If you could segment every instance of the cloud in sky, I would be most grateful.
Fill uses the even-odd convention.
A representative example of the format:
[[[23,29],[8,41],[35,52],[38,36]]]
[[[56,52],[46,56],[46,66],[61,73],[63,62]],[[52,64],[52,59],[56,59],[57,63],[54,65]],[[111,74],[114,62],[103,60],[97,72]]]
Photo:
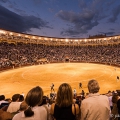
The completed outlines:
[[[118,16],[119,14],[120,16],[120,5],[119,5],[113,9],[112,13],[112,17],[109,18],[108,21],[113,23],[117,20]]]
[[[69,28],[61,32],[62,35],[75,35],[83,33],[87,33],[88,31],[89,30],[93,28],[93,27],[98,25],[98,23],[95,19],[94,21],[94,17],[95,15],[93,11],[91,11],[85,10],[84,13],[79,13],[77,14],[73,12],[62,11],[61,9],[57,15],[59,18],[63,20],[72,24],[72,28],[69,27]]]
[[[61,31],[61,35],[65,35],[63,36],[69,35],[67,36],[74,35],[85,34],[87,33],[94,28],[94,27],[99,25],[101,19],[102,20],[108,17],[109,17],[109,12],[106,11],[112,9],[111,6],[114,4],[115,0],[108,0],[110,1],[104,0],[93,0],[91,4],[89,1],[87,2],[84,0],[78,0],[80,1],[79,5],[81,9],[79,13],[77,13],[69,11],[64,11],[62,10],[57,13],[57,17],[58,17],[62,20],[70,23],[74,26],[72,28],[64,29],[65,30]],[[116,21],[118,16],[120,13],[120,5],[119,5],[113,9],[113,14],[111,18],[109,18],[109,22],[114,22]],[[111,35],[114,34],[110,32],[109,31],[109,35],[111,33]],[[109,4],[109,8],[108,6]]]
[[[111,32],[113,31],[109,32],[99,32],[99,34],[103,34],[110,35],[110,36],[114,35],[115,32]]]
[[[0,6],[0,14],[1,12],[0,17],[0,28],[1,28],[14,31],[19,32],[30,32],[32,27],[33,28],[41,29],[45,27],[47,28],[51,28],[48,26],[49,23],[43,20],[42,19],[35,16],[22,16],[10,11],[2,6]]]
[[[120,18],[120,0],[75,0],[77,1],[71,0],[60,0],[62,1],[54,0],[31,0],[21,1],[19,0],[19,2],[15,0],[1,0],[0,3],[1,3],[0,10],[0,28],[1,28],[18,32],[23,32],[32,34],[45,35],[41,33],[46,33],[46,36],[59,37],[79,37],[88,35],[92,34],[91,35],[99,33],[99,31],[103,32],[110,31],[110,28],[114,28],[114,35],[115,33],[119,34],[119,29],[115,23],[119,24],[119,22],[117,22]],[[110,34],[113,35],[113,33]]]
[[[110,7],[110,0],[108,4],[108,1],[100,0],[93,0],[91,4],[88,0],[88,3],[83,0],[80,0],[79,7],[80,5],[80,12],[78,13],[71,11],[67,11],[61,10],[55,15],[58,17],[62,20],[66,22],[67,24],[67,22],[71,23],[71,25],[72,27],[67,28],[62,31],[61,30],[61,35],[67,36],[66,35],[70,36],[73,35],[85,34],[89,32],[89,30],[93,30],[91,29],[98,25],[99,25],[99,21],[106,18],[107,16],[108,18],[108,14],[107,12],[103,12],[108,8],[106,6],[109,4]],[[119,14],[115,14],[113,17],[118,15]]]
[[[5,3],[9,1],[10,0],[1,0],[1,2]]]

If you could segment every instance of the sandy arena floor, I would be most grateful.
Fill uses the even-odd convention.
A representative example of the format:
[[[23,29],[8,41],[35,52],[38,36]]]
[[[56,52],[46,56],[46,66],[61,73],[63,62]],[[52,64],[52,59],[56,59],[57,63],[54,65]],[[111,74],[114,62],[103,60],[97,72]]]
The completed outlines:
[[[107,90],[119,90],[120,88],[120,81],[117,81],[115,77],[120,75],[120,68],[117,68],[110,66],[96,64],[82,63],[57,63],[55,64],[49,64],[39,65],[27,67],[5,71],[0,73],[0,94],[4,94],[6,97],[6,98],[10,97],[10,99],[12,95],[16,93],[20,93],[20,95],[23,91],[25,94],[26,95],[28,91],[32,88],[36,86],[41,86],[43,89],[45,95],[49,95],[51,91],[50,90],[51,83],[52,83],[56,84],[54,88],[56,92],[60,84],[65,82],[70,84],[74,90],[75,87],[77,91],[77,93],[80,93],[82,89],[79,89],[79,83],[82,82],[83,90],[86,92],[88,92],[87,88],[87,84],[90,79],[95,79],[99,81],[100,87],[100,93],[105,93],[109,91]]]

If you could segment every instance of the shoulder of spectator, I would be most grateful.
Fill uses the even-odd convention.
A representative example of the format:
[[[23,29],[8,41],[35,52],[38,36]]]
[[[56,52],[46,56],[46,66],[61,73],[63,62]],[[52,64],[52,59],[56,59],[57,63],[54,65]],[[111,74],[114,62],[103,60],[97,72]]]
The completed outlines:
[[[53,114],[54,114],[54,110],[55,104],[54,102],[51,106],[50,113]]]
[[[79,114],[80,111],[79,106],[78,104],[73,104],[72,107],[72,112],[75,116],[75,108],[76,110],[76,114]],[[75,105],[75,106],[74,107],[74,105]]]

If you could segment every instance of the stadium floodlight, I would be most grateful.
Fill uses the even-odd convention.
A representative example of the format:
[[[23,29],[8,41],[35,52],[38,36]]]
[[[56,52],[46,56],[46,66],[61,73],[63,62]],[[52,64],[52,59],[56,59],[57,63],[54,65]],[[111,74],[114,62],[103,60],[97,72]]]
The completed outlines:
[[[10,35],[13,35],[12,31],[11,33],[10,31]]]
[[[32,38],[34,39],[36,37],[33,36]]]
[[[68,39],[64,40],[67,42],[68,42]]]
[[[78,42],[78,40],[75,40],[75,42]]]
[[[0,30],[0,34],[1,33],[4,31]]]
[[[6,33],[2,30],[0,30],[0,33],[4,34]]]

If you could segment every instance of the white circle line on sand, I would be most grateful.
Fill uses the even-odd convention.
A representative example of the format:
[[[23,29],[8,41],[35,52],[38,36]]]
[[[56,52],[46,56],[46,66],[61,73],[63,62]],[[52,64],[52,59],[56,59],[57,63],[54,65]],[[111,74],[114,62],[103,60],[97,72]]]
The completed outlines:
[[[29,71],[31,71],[29,69],[25,71],[21,74],[21,77],[25,80],[29,80],[24,77],[25,72],[26,74],[28,70]]]
[[[31,69],[24,71],[21,75],[24,80],[29,80],[24,77],[25,72],[26,74],[28,70],[29,72],[30,70]],[[101,77],[105,75],[106,71],[107,70],[103,69],[105,72],[99,76],[94,78],[91,79],[95,79],[96,79]],[[80,80],[80,82],[89,81],[90,79],[86,79],[84,80]],[[75,71],[70,77],[74,77],[76,73]],[[69,83],[77,82],[79,81],[69,81]],[[39,82],[34,79],[32,79],[32,81],[37,82]],[[44,79],[43,81],[39,81],[41,82],[45,82]],[[56,83],[62,83],[60,82],[53,82]],[[68,77],[68,79],[69,79],[69,78]],[[100,80],[99,79],[99,81],[100,81]]]

